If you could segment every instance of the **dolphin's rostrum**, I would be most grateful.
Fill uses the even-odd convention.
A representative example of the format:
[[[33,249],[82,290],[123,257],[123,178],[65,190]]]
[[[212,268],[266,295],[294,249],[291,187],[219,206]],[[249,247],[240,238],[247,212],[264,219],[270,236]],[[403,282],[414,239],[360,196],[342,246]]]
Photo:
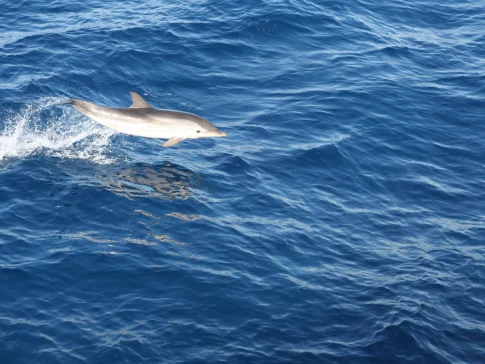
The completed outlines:
[[[188,113],[171,110],[161,110],[153,109],[141,96],[134,92],[130,92],[133,102],[130,108],[111,108],[98,105],[77,99],[72,99],[67,102],[84,114],[105,126],[123,133],[144,137],[155,138],[170,139],[162,145],[166,147],[174,146],[186,139],[190,139],[210,137],[225,137],[226,133],[220,131],[211,123],[207,120],[198,116]]]

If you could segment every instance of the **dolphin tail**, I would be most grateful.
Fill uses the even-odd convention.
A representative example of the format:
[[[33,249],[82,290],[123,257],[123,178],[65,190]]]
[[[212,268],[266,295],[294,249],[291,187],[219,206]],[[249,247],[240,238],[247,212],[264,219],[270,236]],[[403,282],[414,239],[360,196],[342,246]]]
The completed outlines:
[[[55,103],[54,106],[60,106],[70,104],[72,104],[70,105],[74,104],[74,100],[73,99],[69,99],[67,100],[59,103]]]

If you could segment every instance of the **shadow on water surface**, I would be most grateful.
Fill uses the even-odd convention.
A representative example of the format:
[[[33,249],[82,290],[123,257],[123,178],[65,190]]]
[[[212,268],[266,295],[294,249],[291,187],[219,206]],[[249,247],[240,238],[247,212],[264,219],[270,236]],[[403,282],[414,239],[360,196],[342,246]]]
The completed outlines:
[[[168,162],[155,164],[143,163],[130,163],[124,162],[108,165],[101,165],[82,160],[74,160],[51,158],[46,159],[36,157],[3,165],[0,171],[0,176],[7,179],[17,174],[19,170],[29,171],[26,175],[46,182],[50,184],[81,187],[86,186],[101,186],[117,195],[132,199],[140,197],[158,198],[168,200],[188,200],[203,180],[204,176],[179,165]]]
[[[180,166],[166,162],[157,166],[144,163],[137,163],[132,165],[111,167],[104,169],[104,174],[100,176],[106,189],[118,195],[129,198],[144,197],[150,197],[171,200],[186,200],[191,197],[193,190],[202,180],[203,176],[189,170]]]

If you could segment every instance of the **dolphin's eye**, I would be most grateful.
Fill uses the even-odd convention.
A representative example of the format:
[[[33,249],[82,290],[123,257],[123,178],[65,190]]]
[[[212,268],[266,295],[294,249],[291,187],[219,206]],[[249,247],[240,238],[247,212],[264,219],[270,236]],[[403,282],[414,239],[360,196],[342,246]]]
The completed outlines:
[[[200,130],[197,130],[197,133],[200,133]]]

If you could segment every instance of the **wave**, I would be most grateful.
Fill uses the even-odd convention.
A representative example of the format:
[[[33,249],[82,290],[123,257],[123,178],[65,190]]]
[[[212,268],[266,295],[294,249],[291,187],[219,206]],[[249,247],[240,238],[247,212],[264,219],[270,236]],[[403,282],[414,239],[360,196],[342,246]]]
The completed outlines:
[[[76,115],[75,111],[68,107],[57,108],[53,106],[64,99],[58,98],[41,98],[41,99],[28,103],[17,112],[11,111],[0,120],[0,163],[13,159],[22,159],[40,154],[51,157],[78,159],[87,159],[98,164],[110,164],[116,159],[110,154],[111,138],[116,132],[106,128],[80,115]]]

